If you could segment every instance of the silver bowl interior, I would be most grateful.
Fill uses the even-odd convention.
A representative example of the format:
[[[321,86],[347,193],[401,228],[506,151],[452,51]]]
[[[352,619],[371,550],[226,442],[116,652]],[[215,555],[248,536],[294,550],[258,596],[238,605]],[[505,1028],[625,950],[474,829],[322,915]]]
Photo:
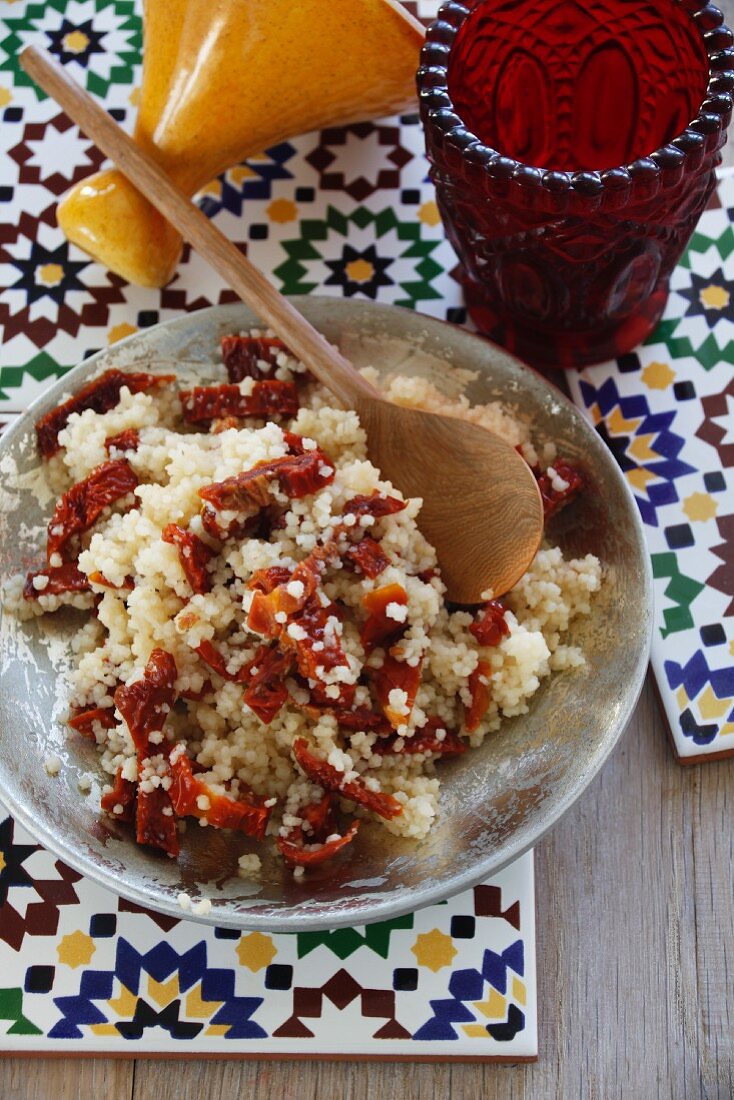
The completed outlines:
[[[180,917],[179,891],[213,899],[205,924],[286,932],[324,929],[391,918],[467,888],[500,869],[535,844],[588,785],[623,732],[639,694],[646,669],[651,633],[651,580],[648,556],[636,506],[612,455],[572,405],[548,383],[495,346],[464,331],[396,307],[316,297],[298,300],[299,309],[359,366],[428,376],[447,393],[464,392],[475,403],[499,398],[530,423],[536,441],[555,440],[560,451],[583,470],[589,489],[551,526],[549,534],[567,553],[599,555],[605,566],[605,584],[589,619],[572,632],[572,640],[584,646],[588,666],[547,679],[534,697],[528,715],[508,721],[478,749],[443,765],[440,817],[427,840],[417,843],[395,838],[374,827],[362,829],[346,860],[297,880],[267,854],[260,879],[246,882],[236,876],[238,856],[256,846],[239,835],[191,826],[178,864],[137,846],[124,828],[99,815],[100,774],[94,749],[56,720],[64,701],[64,669],[69,662],[68,640],[80,613],[65,612],[31,624],[19,624],[7,612],[0,620],[0,798],[17,819],[65,862],[132,901]],[[34,420],[93,375],[114,365],[123,369],[176,369],[181,376],[213,377],[221,335],[253,326],[257,320],[237,303],[186,315],[138,334],[88,359],[47,391],[0,441],[0,574],[3,581],[37,561],[51,502],[39,503],[36,493],[42,482],[33,431]],[[50,752],[62,758],[62,773],[51,779],[42,764]],[[78,778],[85,771],[99,777],[88,795],[79,794]],[[477,374],[467,383],[466,370]]]

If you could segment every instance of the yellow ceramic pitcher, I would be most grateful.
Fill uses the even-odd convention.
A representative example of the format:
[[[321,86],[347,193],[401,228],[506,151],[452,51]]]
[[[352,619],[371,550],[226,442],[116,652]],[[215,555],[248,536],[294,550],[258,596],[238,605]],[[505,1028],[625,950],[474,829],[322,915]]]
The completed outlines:
[[[348,124],[405,109],[414,99],[414,77],[424,30],[395,0],[144,0],[145,45],[142,90],[134,139],[150,151],[184,192],[191,195],[226,168],[293,135],[328,126]],[[128,281],[146,286],[163,286],[171,279],[181,254],[181,237],[119,172],[113,169],[96,174],[73,188],[58,207],[58,222],[68,238]]]

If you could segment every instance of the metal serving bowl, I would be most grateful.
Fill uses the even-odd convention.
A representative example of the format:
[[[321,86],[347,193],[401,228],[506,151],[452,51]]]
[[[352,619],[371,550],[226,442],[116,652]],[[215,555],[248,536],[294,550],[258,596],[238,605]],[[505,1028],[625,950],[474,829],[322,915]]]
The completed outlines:
[[[588,488],[551,526],[549,536],[571,554],[595,553],[605,565],[605,583],[589,618],[572,631],[572,640],[585,648],[587,666],[546,680],[531,701],[529,714],[508,721],[478,749],[441,764],[440,816],[427,839],[419,843],[395,838],[376,827],[363,828],[344,860],[296,879],[266,852],[258,881],[237,878],[237,857],[257,846],[239,834],[189,827],[179,863],[137,846],[124,827],[99,814],[101,774],[94,748],[58,721],[64,702],[64,667],[69,668],[68,642],[81,614],[71,611],[20,624],[7,612],[0,621],[0,797],[11,813],[49,849],[79,871],[138,904],[179,917],[178,892],[211,897],[213,905],[205,924],[285,932],[323,929],[391,918],[472,886],[531,848],[585,789],[620,737],[634,708],[646,670],[651,633],[651,575],[641,523],[631,494],[609,451],[573,406],[546,382],[503,351],[465,331],[396,307],[313,297],[297,301],[306,316],[357,365],[428,377],[450,395],[464,391],[473,403],[500,399],[528,421],[535,441],[551,441],[584,472]],[[35,448],[33,421],[98,372],[108,368],[177,370],[182,377],[212,377],[221,335],[256,325],[256,318],[241,304],[207,309],[151,328],[91,357],[50,388],[0,441],[0,572],[3,582],[39,559],[52,499],[40,506],[36,494],[43,481]],[[89,795],[80,794],[77,779],[87,770],[99,776]],[[62,772],[52,779],[43,768],[49,753],[62,758]],[[492,471],[476,470],[477,477],[492,477]],[[465,370],[477,373],[467,385]]]

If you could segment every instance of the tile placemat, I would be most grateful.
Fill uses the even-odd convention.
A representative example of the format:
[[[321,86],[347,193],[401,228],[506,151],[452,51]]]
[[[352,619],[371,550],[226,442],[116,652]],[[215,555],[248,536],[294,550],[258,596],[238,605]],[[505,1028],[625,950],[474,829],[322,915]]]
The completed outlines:
[[[386,922],[319,933],[285,935],[217,929],[139,909],[73,871],[35,843],[0,807],[0,1053],[211,1056],[434,1060],[531,1061],[537,1054],[536,1019],[533,855],[529,853],[484,884],[444,902]]]
[[[734,225],[734,172],[722,172],[717,189],[672,277],[670,296],[662,322],[643,346],[617,360],[568,375],[572,394],[615,454],[639,505],[652,561],[656,603],[652,663],[674,750],[682,764],[734,755]]]

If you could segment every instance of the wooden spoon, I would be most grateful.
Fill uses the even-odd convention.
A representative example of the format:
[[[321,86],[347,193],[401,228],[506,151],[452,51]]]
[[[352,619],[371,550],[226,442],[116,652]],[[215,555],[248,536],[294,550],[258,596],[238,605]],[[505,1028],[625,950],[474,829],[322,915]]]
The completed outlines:
[[[449,599],[458,603],[479,603],[489,592],[498,597],[510,589],[525,572],[538,549],[543,529],[542,503],[534,476],[520,455],[503,439],[466,421],[393,405],[382,397],[333,346],[329,344],[187,197],[173,185],[162,170],[46,52],[30,45],[20,55],[21,66],[118,167],[251,308],[334,395],[344,406],[355,408],[366,431],[370,459],[406,496],[423,498],[419,529],[436,548]]]

